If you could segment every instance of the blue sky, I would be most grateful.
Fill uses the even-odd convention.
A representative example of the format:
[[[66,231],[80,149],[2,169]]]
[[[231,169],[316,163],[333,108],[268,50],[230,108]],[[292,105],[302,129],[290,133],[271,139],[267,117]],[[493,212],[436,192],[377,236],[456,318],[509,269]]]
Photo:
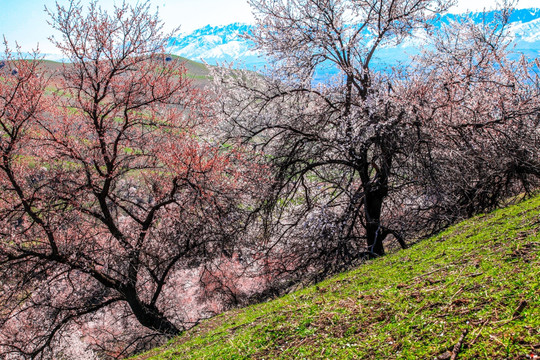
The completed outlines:
[[[245,0],[156,0],[151,2],[152,6],[159,9],[160,15],[165,24],[165,30],[169,31],[180,25],[182,32],[189,32],[208,24],[215,25],[222,25],[237,22],[252,22],[251,9]],[[12,45],[16,40],[24,51],[28,51],[38,44],[42,53],[52,53],[57,52],[47,39],[53,33],[47,22],[47,16],[44,10],[45,6],[53,10],[55,6],[55,0],[0,0],[0,36],[4,35]],[[495,6],[496,0],[458,0],[458,5],[453,12],[459,12],[467,10],[480,10],[485,7],[489,8]],[[538,0],[521,0],[518,7],[538,7]],[[112,8],[113,0],[103,0],[99,3],[105,8]],[[67,4],[69,0],[57,0],[61,4]],[[136,3],[138,0],[127,0],[128,3]],[[119,4],[120,0],[115,0]],[[89,1],[81,1],[85,3]]]
[[[156,0],[151,2],[154,11],[158,7],[161,18],[164,22],[166,32],[180,26],[182,32],[189,32],[208,24],[221,25],[237,22],[252,22],[251,9],[245,0]],[[16,40],[24,51],[28,51],[38,44],[42,53],[56,52],[54,48],[47,38],[52,34],[52,30],[47,23],[48,17],[44,10],[45,5],[50,9],[54,9],[56,0],[0,0],[0,39],[3,34],[12,45]],[[114,3],[121,4],[121,0],[102,0],[98,3],[105,9],[112,9]],[[58,0],[59,4],[64,5],[68,4],[69,0]],[[127,3],[135,4],[138,0],[126,0]],[[90,3],[84,0],[80,3]]]

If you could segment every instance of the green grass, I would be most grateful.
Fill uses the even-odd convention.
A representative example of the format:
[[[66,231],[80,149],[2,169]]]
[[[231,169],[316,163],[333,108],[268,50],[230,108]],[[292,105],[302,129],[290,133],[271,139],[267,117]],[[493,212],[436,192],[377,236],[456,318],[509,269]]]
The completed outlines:
[[[195,81],[195,85],[199,85],[201,86],[209,84],[211,82],[210,73],[210,68],[205,64],[190,60],[186,58],[175,55],[168,55],[173,58],[183,62],[187,72],[185,76]],[[40,63],[47,69],[52,70],[56,70],[62,67],[62,63],[54,61],[48,60],[40,60]],[[51,86],[46,89],[50,93],[58,90],[53,86]]]
[[[190,60],[186,58],[180,56],[174,55],[170,55],[173,59],[177,59],[183,62],[184,62],[185,65],[188,72],[194,76],[207,75],[209,74],[209,70],[207,66],[205,64]]]
[[[458,359],[529,359],[529,354],[540,354],[540,196],[512,206],[470,219],[408,249],[371,261],[357,269],[267,303],[234,310],[208,320],[162,347],[139,356],[134,359],[422,359],[449,358],[454,347],[464,335]]]

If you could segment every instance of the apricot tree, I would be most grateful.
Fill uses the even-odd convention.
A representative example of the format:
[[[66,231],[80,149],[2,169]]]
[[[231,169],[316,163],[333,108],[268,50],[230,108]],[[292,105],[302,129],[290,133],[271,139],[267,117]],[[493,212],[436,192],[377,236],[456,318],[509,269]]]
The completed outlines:
[[[265,78],[245,72],[232,76],[217,69],[215,77],[222,95],[222,114],[230,122],[230,134],[269,155],[275,174],[273,198],[265,200],[267,215],[265,225],[270,238],[269,252],[275,259],[273,267],[287,277],[293,272],[302,277],[310,273],[320,276],[346,268],[365,258],[385,255],[385,244],[393,240],[403,248],[413,239],[431,234],[459,219],[495,206],[506,197],[534,186],[538,177],[538,128],[539,90],[533,65],[526,60],[511,60],[505,29],[510,9],[501,9],[493,22],[472,23],[465,19],[443,26],[435,20],[452,2],[431,0],[275,0],[251,0],[258,25],[250,37],[259,50],[271,57],[273,65]],[[424,38],[423,46],[431,50],[400,66],[388,67],[381,56],[383,47],[414,39],[420,33]],[[320,79],[320,70],[333,68],[333,75]],[[503,162],[496,153],[505,154]]]
[[[193,86],[181,61],[163,55],[167,39],[157,15],[151,15],[149,2],[132,7],[125,4],[108,13],[92,2],[87,9],[72,0],[68,7],[59,6],[50,14],[52,25],[62,36],[52,40],[68,59],[57,73],[41,69],[39,59],[28,61],[13,59],[7,51],[0,86],[0,286],[0,346],[1,354],[32,358],[51,357],[55,343],[69,332],[74,324],[89,322],[99,313],[109,317],[110,335],[118,324],[127,322],[142,329],[141,336],[173,336],[190,325],[183,317],[183,305],[180,300],[182,281],[179,272],[197,268],[214,257],[229,256],[234,252],[236,233],[242,228],[245,218],[241,204],[249,201],[259,171],[246,163],[241,152],[218,144],[207,135],[213,124],[207,95]]]

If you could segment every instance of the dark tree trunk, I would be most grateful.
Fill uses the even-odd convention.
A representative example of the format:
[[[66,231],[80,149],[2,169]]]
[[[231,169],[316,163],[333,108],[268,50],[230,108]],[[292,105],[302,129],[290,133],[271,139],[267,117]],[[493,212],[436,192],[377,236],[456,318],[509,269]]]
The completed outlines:
[[[379,166],[373,161],[368,161],[369,155],[367,149],[360,158],[360,160],[358,168],[364,193],[364,210],[365,222],[366,240],[369,253],[371,257],[383,256],[385,254],[383,242],[387,234],[381,223],[382,205],[389,192],[388,179],[391,166],[391,156],[383,152]]]
[[[383,242],[385,235],[380,222],[382,205],[384,197],[380,190],[373,193],[366,194],[364,208],[365,208],[366,226],[366,233],[368,250],[373,257],[382,256],[385,254],[384,249]]]
[[[138,321],[144,326],[163,334],[172,335],[177,335],[181,333],[181,330],[179,329],[172,323],[153,305],[148,305],[142,302],[138,297],[135,289],[130,288],[123,291],[125,298]]]

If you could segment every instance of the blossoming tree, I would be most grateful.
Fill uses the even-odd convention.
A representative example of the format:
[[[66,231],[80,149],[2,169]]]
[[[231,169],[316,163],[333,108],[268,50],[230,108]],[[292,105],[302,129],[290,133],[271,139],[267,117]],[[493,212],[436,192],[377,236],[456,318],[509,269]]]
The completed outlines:
[[[273,66],[266,77],[253,76],[246,72],[232,76],[217,69],[215,78],[222,93],[223,116],[230,122],[230,134],[270,155],[276,176],[273,199],[266,201],[268,233],[273,234],[269,253],[280,260],[282,273],[289,277],[293,269],[301,277],[310,272],[322,276],[348,267],[364,258],[385,255],[385,243],[394,242],[405,248],[407,240],[428,235],[461,218],[494,206],[508,196],[533,187],[538,178],[538,127],[539,91],[533,63],[511,59],[505,31],[509,8],[502,9],[493,23],[473,24],[466,19],[438,27],[435,18],[449,8],[452,2],[431,0],[301,0],[283,1],[251,0],[258,26],[251,36],[257,48],[272,58]],[[430,51],[413,59],[411,63],[393,67],[386,66],[380,52],[386,45],[398,45],[421,34]],[[335,75],[322,79],[317,75],[324,67],[333,69]]]
[[[126,322],[150,343],[153,336],[173,336],[189,326],[183,317],[179,272],[197,268],[214,257],[231,256],[236,246],[236,233],[242,228],[245,218],[241,204],[247,204],[259,173],[234,146],[221,147],[207,135],[214,124],[207,95],[193,86],[182,63],[163,53],[166,42],[159,19],[150,13],[148,2],[132,7],[125,4],[108,13],[92,2],[87,9],[72,1],[68,7],[59,6],[50,14],[52,25],[61,35],[53,41],[69,60],[57,73],[40,68],[40,62],[13,59],[7,50],[0,85],[0,302],[0,352],[29,358],[52,357],[55,343],[70,332],[75,323],[98,323],[96,316],[100,313],[109,318],[108,334],[114,333],[114,327]]]

